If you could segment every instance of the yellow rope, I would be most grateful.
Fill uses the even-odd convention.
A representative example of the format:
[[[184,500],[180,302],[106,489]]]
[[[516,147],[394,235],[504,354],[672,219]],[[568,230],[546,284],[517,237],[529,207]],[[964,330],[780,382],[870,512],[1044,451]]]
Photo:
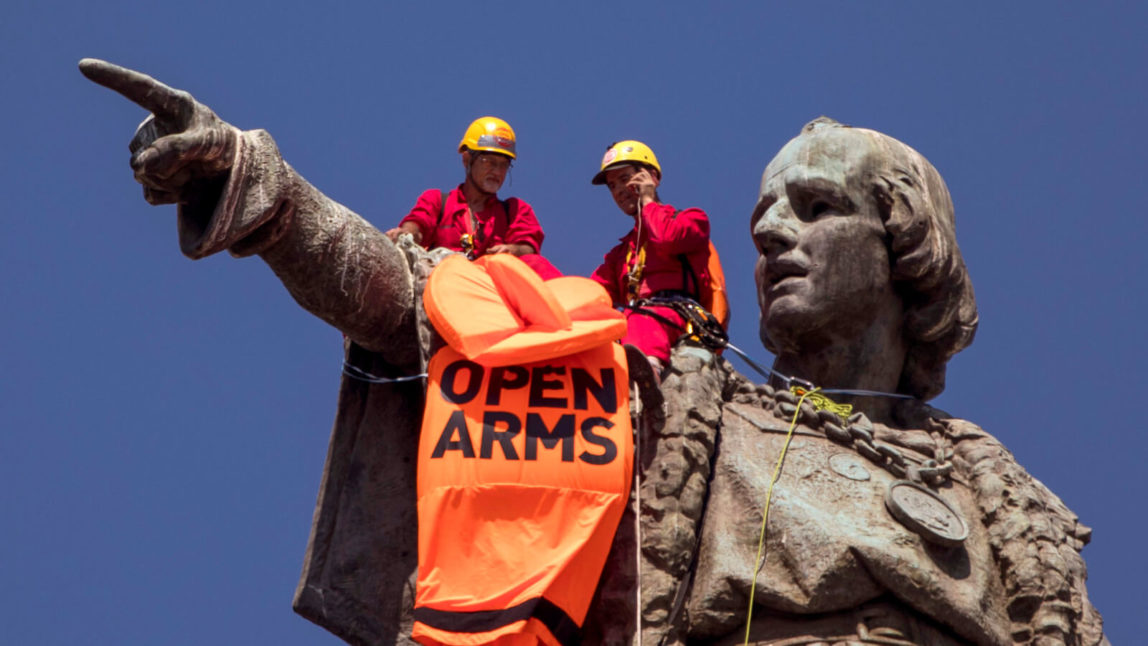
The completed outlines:
[[[819,389],[815,388],[811,391],[795,388],[790,390],[796,393],[800,391],[800,397],[789,428],[769,485],[763,511],[763,518],[761,526],[757,556],[755,560],[747,613],[746,631],[744,645],[748,646],[757,576],[762,564],[762,554],[764,547],[768,515],[774,483],[778,480],[784,460],[796,427],[802,403]]]
[[[806,396],[815,409],[820,410],[828,410],[838,415],[843,421],[848,419],[852,412],[853,408],[852,404],[838,404],[828,397],[818,392],[819,388],[809,391],[797,386],[792,386],[789,391],[796,396]]]
[[[636,299],[640,290],[640,286],[644,271],[644,267],[646,260],[646,252],[644,243],[638,250],[637,259],[633,266],[630,265],[633,255],[633,249],[628,250],[624,265],[628,268],[627,275],[627,294],[631,302]]]

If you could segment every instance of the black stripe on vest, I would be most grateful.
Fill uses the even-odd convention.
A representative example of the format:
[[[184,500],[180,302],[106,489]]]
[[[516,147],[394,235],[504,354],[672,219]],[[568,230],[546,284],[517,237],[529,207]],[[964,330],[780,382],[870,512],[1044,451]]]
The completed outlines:
[[[424,607],[415,607],[413,613],[415,620],[432,628],[461,633],[475,633],[492,631],[515,622],[534,618],[540,621],[563,646],[577,646],[581,641],[580,628],[559,606],[544,598],[534,598],[507,609],[465,612],[447,611]]]

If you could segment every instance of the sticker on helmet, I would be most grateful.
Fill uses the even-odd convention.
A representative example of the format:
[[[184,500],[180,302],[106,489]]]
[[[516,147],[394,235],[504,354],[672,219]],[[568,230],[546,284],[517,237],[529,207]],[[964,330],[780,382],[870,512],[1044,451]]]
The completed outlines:
[[[616,148],[610,148],[605,154],[602,160],[601,165],[604,167],[613,161],[617,156],[617,152]]]
[[[515,141],[511,138],[505,138],[489,134],[479,136],[476,143],[479,148],[497,148],[511,153],[515,153]]]

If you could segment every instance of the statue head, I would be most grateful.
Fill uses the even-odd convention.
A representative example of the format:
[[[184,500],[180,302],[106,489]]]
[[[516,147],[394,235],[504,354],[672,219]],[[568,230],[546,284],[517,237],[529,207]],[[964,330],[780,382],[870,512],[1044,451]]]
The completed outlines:
[[[823,117],[806,125],[767,166],[750,226],[760,255],[755,273],[762,316],[760,334],[765,347],[775,353],[800,353],[811,344],[831,345],[884,325],[904,342],[905,359],[900,372],[898,391],[927,400],[943,391],[947,360],[972,342],[978,320],[972,286],[956,242],[952,201],[940,174],[922,155],[903,143],[875,131],[848,127]]]

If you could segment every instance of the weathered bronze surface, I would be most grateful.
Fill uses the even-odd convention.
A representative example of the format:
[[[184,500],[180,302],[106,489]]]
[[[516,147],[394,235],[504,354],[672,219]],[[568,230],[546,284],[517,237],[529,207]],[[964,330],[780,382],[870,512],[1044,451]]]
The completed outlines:
[[[944,646],[959,644],[1093,645],[1105,643],[1100,616],[1088,601],[1081,550],[1091,532],[990,434],[922,403],[943,390],[946,361],[971,342],[978,322],[973,294],[956,242],[951,201],[940,175],[921,155],[891,137],[821,119],[810,124],[768,164],[752,219],[763,344],[777,356],[774,371],[828,387],[902,393],[918,398],[842,397],[864,413],[841,421],[800,403],[778,381],[756,385],[706,349],[679,346],[658,392],[644,379],[639,437],[640,514],[624,517],[585,629],[586,644],[742,644],[751,587],[755,598],[749,641],[760,644],[872,643]],[[225,250],[237,256],[260,255],[302,307],[346,333],[348,362],[379,376],[418,373],[436,342],[417,298],[436,259],[406,241],[396,243],[306,182],[283,160],[267,132],[237,130],[188,95],[131,70],[85,58],[81,72],[153,112],[131,141],[131,166],[150,204],[177,204],[181,251],[194,259]],[[408,644],[415,565],[414,456],[422,399],[421,385],[368,384],[345,378],[295,608],[352,644]],[[946,504],[954,518],[907,517],[941,532],[958,517],[967,525],[967,538],[930,541],[885,506],[888,489],[906,479]],[[766,491],[793,415],[800,420],[774,491],[760,563],[758,542]],[[638,598],[641,602],[641,631],[635,629]]]

